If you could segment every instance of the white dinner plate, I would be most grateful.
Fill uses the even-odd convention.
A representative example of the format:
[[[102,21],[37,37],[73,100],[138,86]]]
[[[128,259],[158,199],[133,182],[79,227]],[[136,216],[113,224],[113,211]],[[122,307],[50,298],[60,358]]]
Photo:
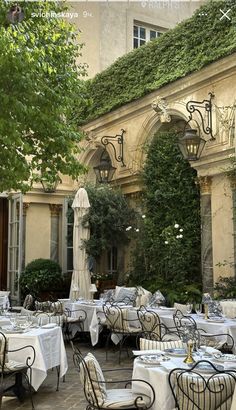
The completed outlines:
[[[169,355],[182,357],[186,356],[187,353],[185,349],[183,348],[167,348],[169,349],[164,349],[164,352],[168,354]]]
[[[155,364],[160,365],[162,361],[166,361],[171,359],[167,356],[161,355],[162,354],[157,354],[155,355],[143,355],[138,358],[144,363],[147,364]]]
[[[223,318],[208,318],[207,320],[208,322],[217,323],[221,323],[225,322],[225,319]]]
[[[54,328],[58,326],[56,323],[47,323],[49,324],[42,325],[41,328],[47,329]]]
[[[219,356],[220,355],[215,355],[213,354],[214,359],[215,361],[224,362],[236,362],[236,355],[230,354],[222,354]]]

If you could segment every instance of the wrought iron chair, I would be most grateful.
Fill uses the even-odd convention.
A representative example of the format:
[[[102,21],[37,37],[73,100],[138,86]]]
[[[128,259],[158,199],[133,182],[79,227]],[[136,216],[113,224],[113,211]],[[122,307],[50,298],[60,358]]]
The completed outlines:
[[[79,351],[73,354],[77,357],[74,361],[79,367],[80,377],[84,390],[85,397],[88,403],[86,410],[94,410],[98,409],[101,410],[114,409],[119,410],[138,409],[147,410],[152,406],[155,400],[155,393],[151,385],[146,381],[138,379],[133,379],[109,381],[105,381],[102,369],[94,356],[89,352],[84,359]],[[149,393],[143,394],[134,394],[131,389],[126,387],[131,383],[136,381],[144,385],[144,390]],[[121,382],[126,388],[107,389],[107,385],[113,385]],[[106,370],[106,372],[113,372],[120,371],[120,369],[114,369],[110,370]],[[122,371],[127,370],[133,371],[131,369],[122,369]]]
[[[162,324],[158,314],[152,310],[148,309],[144,306],[142,306],[138,309],[137,313],[142,329],[142,337],[147,339],[154,340],[178,340],[179,336],[177,332],[175,327],[168,328],[165,324]]]
[[[66,340],[70,341],[73,337],[73,333],[72,332],[73,326],[76,326],[78,332],[84,332],[84,324],[87,318],[87,314],[85,310],[81,309],[76,309],[72,310],[68,308],[65,308],[64,313],[65,319],[63,329],[63,333],[66,339]]]
[[[142,329],[142,335],[143,337],[152,339],[156,340],[160,340],[161,338],[161,321],[159,316],[156,312],[148,310],[145,306],[141,306],[137,311],[138,318],[140,322]]]
[[[22,401],[24,397],[25,393],[25,389],[22,383],[23,378],[27,385],[29,392],[31,403],[32,410],[34,408],[34,404],[33,404],[31,384],[32,374],[32,367],[34,363],[35,359],[35,350],[33,346],[27,345],[21,348],[15,349],[8,349],[8,340],[4,334],[0,331],[0,409],[2,402],[2,398],[9,390],[13,391],[20,401]],[[21,362],[14,361],[9,359],[9,354],[16,352],[22,352],[26,351],[27,356],[25,360]],[[15,379],[15,383],[9,385],[10,379]]]
[[[108,330],[108,334],[106,342],[106,358],[107,358],[109,342],[112,340],[117,344],[119,344],[119,362],[120,364],[122,347],[123,347],[128,337],[133,336],[136,338],[136,345],[138,345],[137,338],[142,333],[142,329],[137,318],[133,319],[129,319],[128,314],[129,310],[126,308],[122,308],[115,304],[109,305],[103,304],[103,310],[106,320],[106,325]],[[128,355],[128,349],[127,352]]]
[[[190,316],[188,315],[184,315],[181,310],[176,310],[176,311],[173,315],[173,320],[178,333],[181,337],[184,331],[189,328],[190,329],[197,329],[197,324],[195,320]]]
[[[216,366],[207,360],[201,360],[194,365],[191,369],[175,368],[169,374],[169,382],[171,390],[175,400],[175,407],[180,410],[184,410],[188,409],[195,410],[213,410],[220,409],[229,410],[230,408],[236,382],[236,370],[218,370]],[[207,369],[208,373],[201,373],[201,369]]]
[[[199,340],[198,344],[201,345],[212,347],[219,350],[223,352],[232,352],[234,348],[234,339],[230,334],[222,333],[216,334],[202,333],[198,331],[199,333],[198,340]]]

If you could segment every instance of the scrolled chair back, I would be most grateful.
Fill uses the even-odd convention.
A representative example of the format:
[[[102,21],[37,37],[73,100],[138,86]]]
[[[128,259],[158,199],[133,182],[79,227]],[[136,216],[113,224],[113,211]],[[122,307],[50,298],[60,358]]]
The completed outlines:
[[[189,315],[185,315],[179,310],[175,310],[177,311],[173,314],[173,318],[176,329],[181,332],[186,328],[193,329],[197,329],[197,325],[195,320],[190,316]]]
[[[147,338],[160,340],[161,338],[161,323],[159,315],[155,312],[147,309],[145,306],[141,306],[138,310],[137,312],[138,318],[142,327],[143,335]]]
[[[190,409],[193,410],[230,410],[233,395],[236,382],[236,371],[232,370],[218,370],[213,363],[206,360],[201,360],[194,365],[191,369],[175,368],[169,374],[169,382],[171,390],[175,400],[175,405],[177,409],[182,410]],[[209,368],[208,373],[201,373],[201,366]]]
[[[122,309],[116,304],[108,305],[109,304],[104,304],[103,307],[103,311],[106,319],[106,323],[109,328],[115,331],[115,330],[119,330],[122,332],[123,330]]]

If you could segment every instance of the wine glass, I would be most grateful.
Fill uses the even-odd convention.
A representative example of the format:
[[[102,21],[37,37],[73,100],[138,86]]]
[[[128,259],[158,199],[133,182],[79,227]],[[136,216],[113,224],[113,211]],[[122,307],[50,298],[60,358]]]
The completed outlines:
[[[186,306],[186,310],[187,314],[191,314],[193,306],[191,303],[187,303]]]
[[[200,303],[196,303],[195,306],[195,310],[197,315],[198,315],[199,317],[202,312],[202,304]]]
[[[203,357],[206,352],[206,346],[200,345],[200,346],[197,350],[198,355],[200,356],[200,360],[202,360]]]

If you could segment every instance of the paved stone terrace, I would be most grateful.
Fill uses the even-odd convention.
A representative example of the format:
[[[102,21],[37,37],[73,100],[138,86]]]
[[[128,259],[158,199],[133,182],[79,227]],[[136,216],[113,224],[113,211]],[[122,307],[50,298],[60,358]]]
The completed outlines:
[[[59,391],[56,393],[56,371],[48,370],[48,375],[44,382],[40,387],[37,393],[33,395],[34,404],[36,410],[69,410],[73,409],[82,410],[86,410],[86,401],[84,397],[82,386],[80,382],[79,375],[74,366],[72,359],[72,350],[69,344],[66,344],[67,355],[68,359],[68,370],[65,382],[60,381]],[[120,366],[118,363],[118,351],[113,351],[112,347],[109,348],[108,359],[106,362],[105,347],[91,347],[87,342],[77,342],[78,345],[83,354],[84,354],[90,351],[95,355],[103,369],[120,369],[120,371],[112,374],[110,378],[108,373],[105,377],[109,380],[120,380],[129,379],[131,375],[131,372],[122,370],[122,368],[132,368],[132,359],[127,357],[126,351],[122,351],[122,358]],[[29,398],[25,399],[24,403],[20,403],[16,397],[11,398],[3,397],[2,410],[16,410],[20,409],[31,410],[31,406]],[[112,387],[116,387],[114,384]]]

